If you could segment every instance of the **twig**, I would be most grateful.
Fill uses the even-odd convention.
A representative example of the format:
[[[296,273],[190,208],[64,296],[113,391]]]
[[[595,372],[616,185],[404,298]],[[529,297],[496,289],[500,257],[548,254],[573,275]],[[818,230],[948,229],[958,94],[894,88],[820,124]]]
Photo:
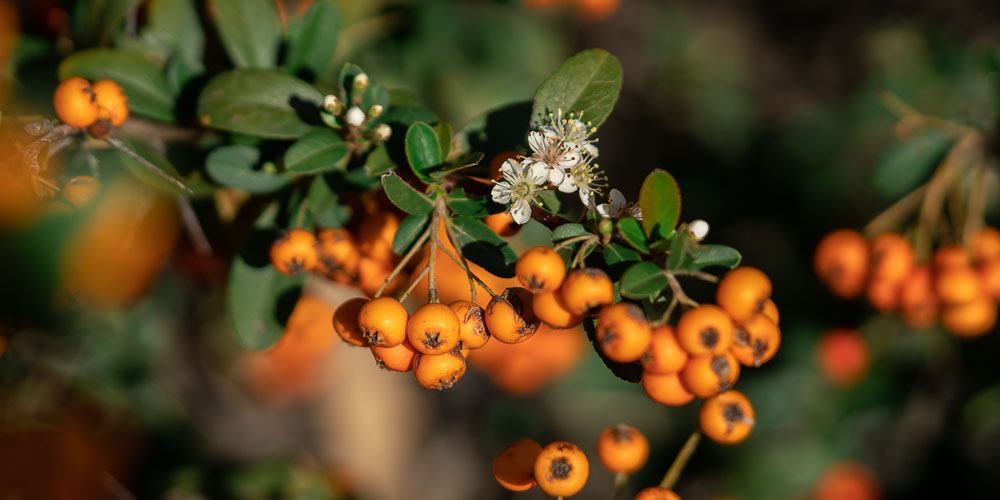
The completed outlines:
[[[438,292],[436,286],[436,255],[439,241],[438,232],[439,218],[436,209],[435,213],[431,220],[431,224],[430,231],[431,235],[428,262],[428,266],[430,273],[428,280],[428,301],[431,303],[439,303]]]
[[[659,486],[663,488],[672,489],[684,468],[696,449],[701,437],[700,430],[695,430],[687,440],[679,452],[674,461],[664,476]]]
[[[575,243],[589,239],[596,239],[598,236],[591,234],[587,234],[569,238],[565,240],[554,246],[554,250],[558,251],[559,250]]]
[[[192,206],[190,200],[181,196],[175,197],[182,219],[184,226],[189,236],[196,251],[200,255],[207,256],[212,254],[212,248]]]
[[[684,276],[691,277],[711,283],[718,283],[719,279],[718,277],[709,273],[703,271],[690,269],[679,269],[677,270],[670,270],[669,273],[675,276]]]
[[[425,266],[404,292],[398,299],[401,302],[405,300],[419,282],[427,275],[430,270],[430,266]]]
[[[131,158],[135,160],[141,165],[151,170],[163,178],[189,194],[193,194],[193,191],[177,179],[172,176],[133,151],[122,142],[115,138],[109,137],[104,140],[109,144],[121,151]]]
[[[961,239],[962,243],[967,242],[974,232],[980,229],[985,223],[984,218],[986,203],[986,198],[987,188],[986,184],[987,164],[985,160],[981,160],[976,167],[970,190]]]
[[[884,232],[899,225],[902,219],[917,209],[927,189],[928,183],[918,187],[889,207],[869,222],[862,230],[866,236],[871,237]]]
[[[679,303],[688,307],[696,307],[700,304],[686,295],[676,277],[671,271],[664,271],[664,275],[666,276],[672,292],[673,298],[677,300]]]
[[[623,472],[620,472],[615,475],[614,485],[610,499],[613,500],[618,500],[621,496],[624,491],[627,480],[627,474]]]
[[[473,272],[471,270],[464,261],[464,258],[460,259],[453,254],[445,245],[440,244],[439,249],[450,258],[466,272],[470,280],[473,280],[481,286],[492,298],[496,294]],[[473,292],[472,302],[475,302],[475,296]]]
[[[65,137],[78,133],[83,129],[64,124],[62,124],[53,128],[43,135],[23,148],[10,160],[17,163],[26,163],[30,170],[30,174],[37,175],[41,169],[38,163],[38,157],[42,149],[54,142]]]
[[[407,253],[401,260],[373,296],[376,298],[380,297],[385,289],[399,274],[405,266],[422,247],[429,237],[431,233],[429,227],[420,237]]]
[[[921,206],[919,223],[915,236],[915,246],[918,255],[929,255],[931,248],[931,238],[937,227],[943,201],[948,185],[962,168],[968,164],[974,154],[978,153],[981,142],[981,135],[974,130],[962,135],[951,149],[937,169],[929,182]]]

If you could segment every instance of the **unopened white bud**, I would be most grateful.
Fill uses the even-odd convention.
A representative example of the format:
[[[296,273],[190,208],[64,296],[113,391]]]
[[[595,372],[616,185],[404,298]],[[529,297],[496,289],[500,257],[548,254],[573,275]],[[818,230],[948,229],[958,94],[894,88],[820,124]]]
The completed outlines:
[[[336,114],[341,103],[340,99],[336,96],[331,94],[324,97],[323,104],[323,109],[329,113]]]
[[[347,112],[345,116],[345,120],[348,125],[352,126],[357,127],[361,126],[364,122],[366,117],[364,112],[358,107],[355,106],[350,108]]]
[[[699,219],[692,221],[688,224],[687,228],[690,233],[696,241],[702,241],[707,235],[709,231],[709,225],[706,221]]]
[[[383,106],[378,104],[374,104],[369,108],[368,113],[368,118],[375,118],[381,115],[384,110]]]
[[[380,124],[375,126],[374,130],[374,134],[377,139],[383,141],[387,140],[391,135],[391,127],[386,124]]]
[[[352,91],[357,92],[362,92],[366,89],[369,84],[369,77],[364,73],[360,73],[354,77],[352,87]]]

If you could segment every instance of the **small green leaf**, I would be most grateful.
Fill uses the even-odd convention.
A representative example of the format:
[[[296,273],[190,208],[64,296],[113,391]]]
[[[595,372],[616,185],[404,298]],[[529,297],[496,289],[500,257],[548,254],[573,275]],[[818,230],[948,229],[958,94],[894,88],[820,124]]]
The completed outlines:
[[[160,31],[169,35],[172,44],[183,56],[187,61],[202,61],[204,49],[204,33],[199,19],[198,10],[194,0],[149,0],[147,17],[150,25]]]
[[[606,51],[601,49],[589,49],[572,56],[543,81],[535,95],[532,118],[532,127],[536,128],[549,122],[549,114],[559,111],[583,113],[583,121],[592,123],[595,127],[600,126],[611,112],[617,100],[622,84],[622,68],[617,59]]]
[[[693,261],[693,257],[690,252],[694,242],[689,232],[683,231],[675,234],[671,241],[670,252],[667,261],[667,265],[668,269],[688,269]]]
[[[644,254],[649,254],[649,249],[646,242],[646,237],[638,220],[631,218],[623,218],[617,221],[617,227],[620,234],[633,248]]]
[[[288,49],[285,65],[292,73],[313,80],[326,72],[332,62],[337,45],[340,29],[341,20],[337,6],[328,0],[321,0],[312,3],[301,19],[289,26]]]
[[[330,180],[323,176],[316,176],[312,182],[308,194],[308,208],[318,224],[324,227],[342,227],[349,221],[351,214],[350,206],[340,204],[338,194],[330,187]]]
[[[468,260],[482,267],[488,272],[502,278],[509,278],[515,276],[512,264],[517,261],[518,256],[511,246],[477,218],[465,217],[456,217],[451,219],[450,228],[455,239],[455,243]]]
[[[410,126],[406,133],[405,142],[406,157],[413,171],[417,177],[425,182],[434,182],[429,173],[442,164],[441,150],[435,130],[428,124],[421,122],[416,122]]]
[[[212,0],[215,7],[215,23],[221,42],[236,68],[270,68],[275,65],[281,36],[281,27],[274,3],[269,0]]]
[[[500,212],[504,210],[503,206],[494,202],[487,197],[472,198],[461,187],[449,193],[447,202],[448,206],[455,214],[460,216],[481,217]]]
[[[603,253],[605,261],[609,266],[615,266],[624,262],[632,262],[639,261],[641,257],[639,253],[625,246],[616,243],[612,243],[603,248]]]
[[[395,165],[390,156],[387,149],[384,144],[380,144],[371,150],[365,161],[365,168],[368,174],[372,176],[378,176],[395,167]]]
[[[932,129],[901,141],[898,141],[890,145],[875,159],[872,174],[872,184],[885,199],[897,199],[913,189],[929,176],[934,166],[938,164],[955,140],[954,134]]]
[[[285,167],[289,170],[299,173],[313,173],[345,169],[348,158],[349,145],[337,134],[327,129],[318,129],[308,133],[297,140],[286,152],[284,156]]]
[[[393,241],[393,251],[400,255],[405,255],[424,233],[428,225],[431,217],[428,213],[421,215],[410,215],[401,222]]]
[[[289,185],[292,179],[288,175],[268,172],[258,168],[260,161],[260,151],[254,147],[239,145],[231,145],[218,148],[209,154],[206,160],[206,169],[209,175],[216,181],[227,186],[239,188],[255,194],[270,193],[281,189]]]
[[[168,122],[174,121],[174,97],[159,67],[141,55],[116,49],[99,48],[77,52],[63,61],[59,66],[58,72],[61,80],[76,75],[92,81],[103,79],[112,79],[122,87],[128,99],[130,109],[133,113]]]
[[[552,190],[545,190],[538,193],[536,196],[539,201],[539,207],[551,213],[559,213],[562,206],[562,201],[556,191]]]
[[[554,244],[570,238],[592,234],[581,224],[575,223],[568,223],[559,226],[554,229],[551,237]]]
[[[439,180],[449,175],[464,169],[476,166],[484,157],[483,153],[478,152],[475,152],[462,155],[450,162],[446,163],[442,169],[431,171],[430,176],[434,179]]]
[[[451,124],[447,122],[440,122],[433,127],[437,137],[440,150],[439,158],[441,158],[442,162],[447,160],[450,154],[453,134]]]
[[[121,29],[122,22],[129,11],[137,6],[142,0],[91,0],[84,2],[77,2],[75,11],[73,16],[76,21],[78,32],[82,34],[88,44],[96,45],[110,41],[116,31]]]
[[[645,180],[640,191],[639,205],[643,215],[642,226],[647,236],[651,239],[657,239],[666,237],[674,230],[679,218],[681,205],[680,198],[680,192],[676,183],[672,176],[664,170],[656,169]]]
[[[741,254],[735,249],[724,245],[710,244],[696,246],[690,253],[693,259],[690,265],[691,268],[698,269],[715,266],[725,267],[731,269],[739,265],[741,258]]]
[[[623,297],[640,300],[661,292],[670,285],[662,269],[650,262],[639,262],[631,266],[623,273],[620,283],[620,292]]]
[[[302,118],[313,119],[318,123],[319,109],[323,96],[315,87],[289,74],[274,70],[249,69],[224,72],[211,80],[201,92],[198,105],[198,113],[204,126],[260,137],[279,139],[296,139],[314,129],[313,125],[305,122]]]
[[[420,215],[429,213],[434,209],[434,204],[432,200],[412,187],[394,172],[391,171],[381,176],[381,183],[388,198],[399,208],[407,213]]]

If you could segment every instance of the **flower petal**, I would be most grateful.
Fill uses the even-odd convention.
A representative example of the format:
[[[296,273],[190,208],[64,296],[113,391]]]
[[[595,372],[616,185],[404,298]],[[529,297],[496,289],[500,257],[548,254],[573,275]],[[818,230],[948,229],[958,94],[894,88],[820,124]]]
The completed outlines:
[[[530,218],[531,210],[531,206],[529,202],[523,199],[521,199],[513,204],[510,209],[510,213],[513,219],[519,224],[525,224]]]
[[[559,185],[558,190],[565,193],[571,193],[577,190],[577,186],[574,178],[570,175],[566,175],[565,177]]]
[[[603,203],[596,206],[595,211],[599,214],[604,218],[610,218],[612,217],[611,213],[612,209],[611,205]]]
[[[557,168],[551,168],[548,173],[548,181],[554,185],[558,186],[562,183],[566,176],[566,174],[561,168],[555,167]]]

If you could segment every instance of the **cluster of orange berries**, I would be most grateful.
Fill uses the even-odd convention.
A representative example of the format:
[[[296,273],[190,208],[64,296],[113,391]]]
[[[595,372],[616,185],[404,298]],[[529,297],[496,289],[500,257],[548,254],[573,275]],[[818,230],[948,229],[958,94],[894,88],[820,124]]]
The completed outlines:
[[[590,468],[588,458],[581,448],[575,444],[563,441],[555,442],[543,447],[533,439],[524,438],[503,450],[494,459],[492,469],[494,477],[501,486],[512,491],[526,491],[537,485],[545,494],[557,497],[568,497],[580,492],[589,478]],[[639,470],[647,461],[650,449],[647,438],[636,428],[623,424],[604,429],[597,440],[597,453],[602,464],[610,471],[617,474],[630,474]],[[634,500],[680,500],[679,496],[668,488],[653,487],[642,490]]]
[[[928,328],[939,320],[944,328],[955,335],[969,337],[983,335],[992,329],[997,319],[997,302],[1000,298],[1000,231],[987,226],[973,235],[966,246],[955,244],[940,246],[927,263],[919,263],[913,247],[907,239],[896,233],[885,233],[877,236],[869,242],[858,232],[851,230],[837,230],[824,237],[816,249],[814,263],[816,273],[835,295],[847,299],[855,298],[864,293],[871,304],[881,312],[898,311],[904,322],[916,328]]]
[[[119,127],[129,118],[128,100],[122,88],[114,80],[104,79],[91,83],[81,77],[71,77],[60,83],[53,94],[53,103],[57,115],[62,122],[74,127],[87,128],[89,133],[97,138],[106,137],[112,127]]]
[[[392,242],[399,225],[399,219],[394,213],[387,211],[376,211],[357,230],[357,237],[347,228],[325,228],[316,233],[303,229],[290,229],[273,243],[270,252],[272,263],[280,273],[294,275],[309,271],[315,271],[336,282],[357,286],[367,295],[372,296],[391,273],[398,260],[392,249]],[[402,280],[391,283],[386,289],[391,292]]]

